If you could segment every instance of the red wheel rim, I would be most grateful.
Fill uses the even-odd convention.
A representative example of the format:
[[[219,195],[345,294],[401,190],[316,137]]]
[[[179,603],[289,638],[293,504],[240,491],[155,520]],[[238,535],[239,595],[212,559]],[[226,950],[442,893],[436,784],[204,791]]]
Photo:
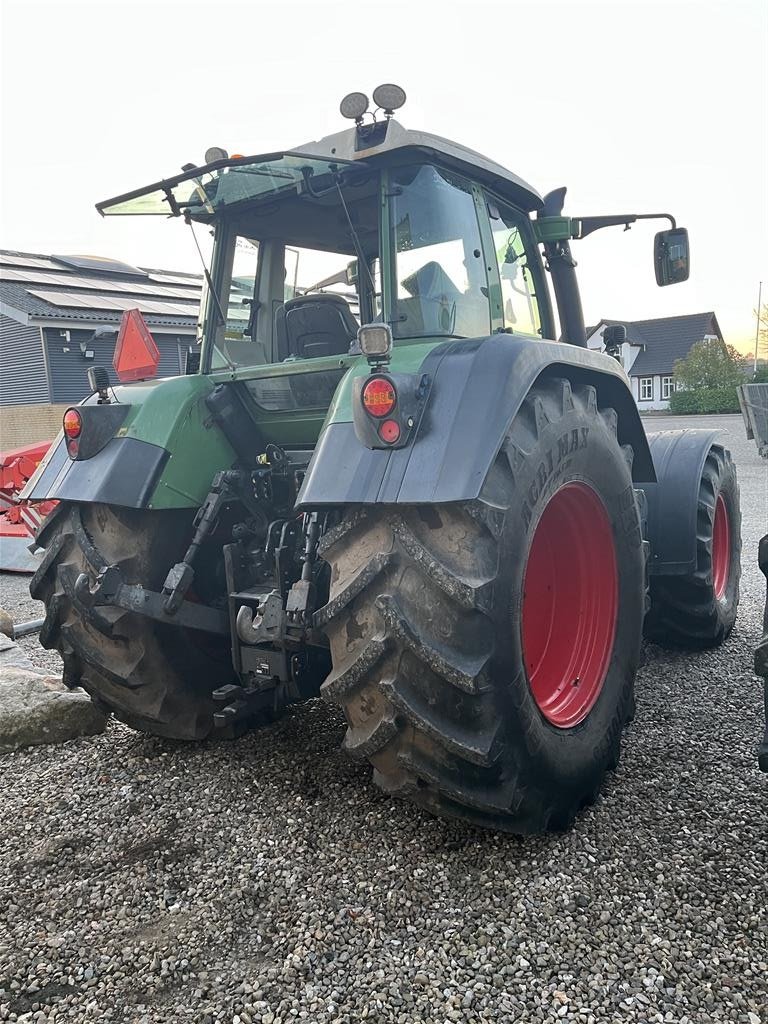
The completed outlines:
[[[712,568],[715,597],[719,600],[723,598],[727,589],[730,566],[730,524],[728,512],[724,499],[720,493],[717,498],[713,525],[712,546]]]
[[[614,542],[609,516],[598,494],[585,483],[569,483],[558,490],[547,504],[534,533],[525,570],[522,612],[522,637],[523,657],[532,694],[543,716],[557,728],[572,728],[584,720],[598,699],[607,674],[615,638],[618,609],[618,577]]]

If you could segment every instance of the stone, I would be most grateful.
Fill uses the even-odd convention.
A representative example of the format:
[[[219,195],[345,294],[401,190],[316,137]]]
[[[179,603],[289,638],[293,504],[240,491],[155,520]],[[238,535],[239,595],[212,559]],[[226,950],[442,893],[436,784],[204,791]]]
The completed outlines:
[[[14,626],[12,618],[5,609],[0,608],[0,633],[13,641],[14,633]]]
[[[63,742],[81,736],[98,734],[105,730],[107,718],[92,702],[83,690],[68,690],[59,678],[46,675],[29,667],[8,662],[6,655],[14,656],[14,652],[7,649],[0,653],[0,754],[30,746]]]

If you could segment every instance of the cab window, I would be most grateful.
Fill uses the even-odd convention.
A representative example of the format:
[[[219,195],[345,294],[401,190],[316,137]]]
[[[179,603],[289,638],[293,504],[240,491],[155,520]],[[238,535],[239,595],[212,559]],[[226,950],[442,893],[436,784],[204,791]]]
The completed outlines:
[[[527,255],[533,250],[527,248],[527,237],[523,224],[524,219],[522,215],[509,208],[491,201],[488,206],[494,249],[496,256],[501,284],[504,327],[515,333],[541,336],[541,322],[534,269],[534,260]]]
[[[392,176],[391,224],[392,248],[395,254],[392,312],[393,335],[397,338],[413,338],[429,336],[476,337],[488,335],[491,329],[487,281],[475,203],[470,184],[463,179],[429,164],[398,169]]]

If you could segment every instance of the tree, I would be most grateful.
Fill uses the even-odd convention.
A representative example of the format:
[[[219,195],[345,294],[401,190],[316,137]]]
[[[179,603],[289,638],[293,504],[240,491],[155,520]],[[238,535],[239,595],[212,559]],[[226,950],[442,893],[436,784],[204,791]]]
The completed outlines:
[[[677,361],[674,365],[675,380],[682,390],[676,391],[670,396],[670,410],[674,413],[719,413],[739,411],[737,387],[749,378],[744,358],[733,346],[727,345],[718,338],[710,338],[697,343],[693,346],[685,359]]]
[[[718,338],[704,340],[693,345],[686,358],[675,363],[673,368],[676,382],[685,390],[694,391],[705,389],[727,389],[734,388],[745,381],[743,364],[744,358],[733,346],[727,345]]]

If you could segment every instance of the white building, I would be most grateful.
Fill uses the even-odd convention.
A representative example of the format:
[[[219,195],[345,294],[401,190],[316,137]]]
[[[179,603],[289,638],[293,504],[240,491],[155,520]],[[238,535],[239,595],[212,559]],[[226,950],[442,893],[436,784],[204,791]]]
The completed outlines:
[[[715,314],[710,312],[638,321],[626,321],[603,319],[595,326],[587,329],[588,348],[603,349],[602,333],[608,325],[625,324],[628,339],[622,347],[621,362],[631,381],[632,392],[640,411],[663,410],[669,408],[669,396],[675,388],[673,368],[676,361],[685,358],[694,344],[710,337],[723,339]]]

